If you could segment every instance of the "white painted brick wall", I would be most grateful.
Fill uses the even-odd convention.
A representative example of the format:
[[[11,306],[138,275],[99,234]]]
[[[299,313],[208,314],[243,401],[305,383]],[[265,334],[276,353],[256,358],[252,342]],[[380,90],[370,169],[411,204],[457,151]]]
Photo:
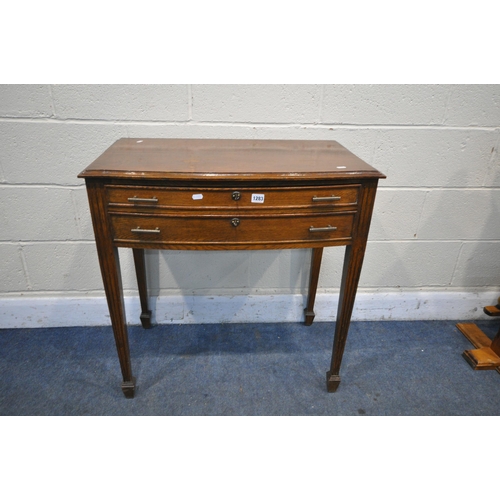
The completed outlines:
[[[205,122],[270,123],[318,123],[320,114],[322,86],[318,85],[194,85],[192,90],[193,100],[193,120]]]
[[[52,87],[55,117],[63,119],[110,120],[137,121],[151,121],[184,122],[188,120],[188,86],[176,85],[111,85],[107,86],[89,85],[65,85]]]
[[[434,85],[423,86],[401,85],[333,85],[324,87],[322,110],[321,114],[323,123],[342,124],[371,125],[428,125],[441,124],[444,118],[449,91],[448,86]]]
[[[5,117],[26,117],[30,118],[41,117],[49,117],[53,115],[53,101],[51,97],[50,87],[47,85],[2,85],[0,91],[0,116]]]
[[[0,259],[2,271],[1,275],[2,279],[0,280],[2,292],[22,292],[27,290],[27,286],[19,245],[15,244],[4,244],[0,244]]]
[[[361,283],[362,290],[386,295],[388,291],[464,292],[500,292],[500,155],[500,85],[0,85],[0,259],[1,265],[0,298],[43,296],[52,297],[62,294],[103,294],[85,189],[77,174],[119,137],[183,137],[336,140],[388,176],[380,184]],[[274,252],[147,252],[152,293],[225,295],[306,293],[309,250]],[[318,293],[338,290],[343,248],[326,249]],[[131,251],[120,250],[124,287],[132,293],[136,287]]]

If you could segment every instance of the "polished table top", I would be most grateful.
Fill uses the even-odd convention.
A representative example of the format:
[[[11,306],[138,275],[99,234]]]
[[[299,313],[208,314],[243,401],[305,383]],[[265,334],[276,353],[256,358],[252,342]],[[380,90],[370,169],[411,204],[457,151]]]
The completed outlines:
[[[268,181],[277,180],[304,181],[323,178],[343,180],[354,180],[358,178],[384,178],[385,176],[335,141],[278,140],[200,139],[142,139],[124,138],[117,141],[82,172],[78,177],[103,177],[127,179],[138,177],[145,179],[209,179],[214,176],[221,179],[244,181],[246,176],[250,181],[262,175]]]

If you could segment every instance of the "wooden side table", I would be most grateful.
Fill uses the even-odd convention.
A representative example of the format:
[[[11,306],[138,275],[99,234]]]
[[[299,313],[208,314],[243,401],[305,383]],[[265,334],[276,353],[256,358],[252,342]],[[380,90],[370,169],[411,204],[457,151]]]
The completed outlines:
[[[313,324],[314,305],[323,250],[327,246],[346,246],[331,364],[327,377],[327,390],[334,393],[340,384],[339,373],[364,255],[378,181],[385,176],[334,141],[227,140],[185,139],[119,139],[78,176],[85,179],[101,271],[123,378],[122,389],[126,397],[133,397],[136,385],[132,372],[117,247],[128,247],[133,249],[142,312],[141,321],[145,328],[151,327],[151,314],[148,305],[144,249],[209,250],[241,250],[312,248],[309,294],[305,311],[305,325]]]

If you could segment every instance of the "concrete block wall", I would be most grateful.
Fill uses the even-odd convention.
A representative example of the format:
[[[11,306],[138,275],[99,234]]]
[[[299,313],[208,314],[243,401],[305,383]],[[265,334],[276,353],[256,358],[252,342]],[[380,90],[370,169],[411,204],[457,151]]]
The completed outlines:
[[[87,321],[93,306],[102,308],[103,294],[85,189],[77,174],[119,137],[172,137],[336,140],[388,176],[380,184],[354,318],[367,319],[428,319],[481,317],[482,302],[495,303],[500,291],[500,164],[498,152],[500,137],[500,85],[0,85],[0,326],[42,326]],[[160,295],[157,306],[181,312],[156,312],[166,321],[222,320],[219,312],[236,297],[260,297],[277,304],[278,311],[286,307],[288,296],[303,297],[307,289],[309,250],[248,252],[148,252],[148,271],[153,295]],[[343,248],[326,249],[319,287],[319,319],[333,319],[336,313],[327,300],[338,292]],[[134,297],[137,290],[130,251],[120,250],[125,292]],[[218,305],[202,317],[191,314],[197,298],[210,296]],[[245,301],[231,317],[243,321],[264,318],[265,314],[242,312],[252,305]],[[64,301],[71,300],[71,318],[55,318],[63,310],[69,313]],[[172,306],[177,299],[184,304],[180,309]]]

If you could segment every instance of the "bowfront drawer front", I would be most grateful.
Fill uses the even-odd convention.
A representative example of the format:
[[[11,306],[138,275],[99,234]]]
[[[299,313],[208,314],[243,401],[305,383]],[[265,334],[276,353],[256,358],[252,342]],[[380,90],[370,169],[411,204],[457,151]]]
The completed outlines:
[[[178,188],[138,186],[107,186],[107,197],[108,205],[113,211],[136,212],[140,211],[149,213],[166,212],[173,209],[194,210],[205,209],[254,209],[258,210],[288,208],[307,208],[320,210],[353,210],[357,206],[360,186],[354,184],[313,187],[245,188]]]
[[[212,215],[152,216],[113,214],[111,220],[114,242],[117,246],[134,246],[134,244],[155,244],[159,247],[178,247],[199,246],[226,248],[243,245],[261,247],[284,244],[299,246],[314,246],[315,242],[329,244],[345,244],[351,239],[355,213],[348,212],[325,215],[287,215],[265,216],[237,215],[233,217]]]

